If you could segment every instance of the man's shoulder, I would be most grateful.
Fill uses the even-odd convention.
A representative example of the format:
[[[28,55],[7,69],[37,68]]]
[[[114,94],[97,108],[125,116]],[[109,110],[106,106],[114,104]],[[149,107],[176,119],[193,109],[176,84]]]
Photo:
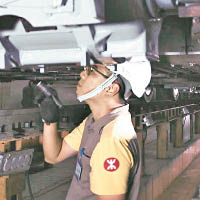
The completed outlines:
[[[122,115],[117,117],[112,121],[109,123],[103,128],[102,135],[101,139],[108,139],[129,140],[136,136],[136,133],[133,126],[130,115],[128,114],[126,115]]]

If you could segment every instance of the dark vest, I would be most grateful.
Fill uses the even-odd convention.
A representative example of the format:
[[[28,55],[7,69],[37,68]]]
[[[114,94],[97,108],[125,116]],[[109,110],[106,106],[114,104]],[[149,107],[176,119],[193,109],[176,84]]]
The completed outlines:
[[[98,200],[97,196],[93,193],[90,190],[90,179],[89,175],[91,170],[90,163],[90,159],[95,148],[97,144],[100,140],[101,134],[103,130],[104,127],[118,116],[122,114],[123,110],[118,111],[120,112],[111,113],[107,115],[101,119],[96,122],[95,127],[95,131],[92,125],[93,123],[93,119],[91,114],[86,121],[84,131],[81,142],[80,149],[84,148],[85,150],[81,158],[82,168],[81,180],[77,180],[76,176],[74,174],[71,185],[66,198],[65,200]],[[133,138],[129,143],[129,148],[130,150],[133,155],[134,162],[134,166],[130,171],[129,180],[129,184],[126,199],[135,200],[137,200],[138,190],[139,192],[140,178],[140,168],[141,162],[138,143],[136,138]],[[80,152],[79,152],[77,160],[81,159],[80,158]]]

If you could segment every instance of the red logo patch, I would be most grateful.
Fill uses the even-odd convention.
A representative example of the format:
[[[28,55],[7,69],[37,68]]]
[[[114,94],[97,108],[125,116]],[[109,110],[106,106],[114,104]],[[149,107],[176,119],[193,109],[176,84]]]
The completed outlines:
[[[112,172],[117,170],[118,169],[120,164],[118,159],[114,158],[109,158],[105,160],[104,165],[105,170]]]

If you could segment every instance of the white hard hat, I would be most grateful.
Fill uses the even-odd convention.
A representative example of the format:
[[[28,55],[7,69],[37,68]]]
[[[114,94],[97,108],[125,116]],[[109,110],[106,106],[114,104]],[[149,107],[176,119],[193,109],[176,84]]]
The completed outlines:
[[[106,66],[109,70],[113,72],[113,74],[101,84],[96,88],[92,91],[88,93],[81,96],[78,96],[77,99],[81,102],[94,96],[101,92],[103,89],[109,86],[120,76],[124,83],[125,87],[124,99],[127,100],[133,92],[136,96],[140,98],[143,94],[144,93],[146,88],[150,82],[151,76],[151,67],[150,63],[146,58],[145,56],[141,56],[139,57],[137,56],[136,58],[132,59],[121,64],[108,65]]]
[[[132,91],[136,96],[140,98],[144,93],[146,88],[150,82],[151,78],[151,67],[150,62],[145,58],[147,57],[136,57],[136,59],[132,59],[121,64],[117,64],[117,67],[108,66],[109,69],[115,73],[120,75],[125,85],[125,91],[124,98],[127,99],[128,99],[131,94],[131,88],[132,90]]]

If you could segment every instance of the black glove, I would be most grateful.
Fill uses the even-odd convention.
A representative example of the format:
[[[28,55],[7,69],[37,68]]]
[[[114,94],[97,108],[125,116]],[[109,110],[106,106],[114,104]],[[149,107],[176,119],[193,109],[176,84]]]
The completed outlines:
[[[43,122],[51,123],[58,122],[59,120],[59,108],[54,102],[52,98],[53,97],[45,97],[43,101],[41,102],[40,107],[40,112]]]
[[[57,97],[57,92],[52,88],[46,86],[52,95],[53,96],[48,96],[43,93],[45,92],[39,91],[39,92],[36,96],[34,100],[35,103],[39,104],[40,112],[43,122],[50,123],[54,123],[59,121],[59,108],[56,104],[53,98]]]

